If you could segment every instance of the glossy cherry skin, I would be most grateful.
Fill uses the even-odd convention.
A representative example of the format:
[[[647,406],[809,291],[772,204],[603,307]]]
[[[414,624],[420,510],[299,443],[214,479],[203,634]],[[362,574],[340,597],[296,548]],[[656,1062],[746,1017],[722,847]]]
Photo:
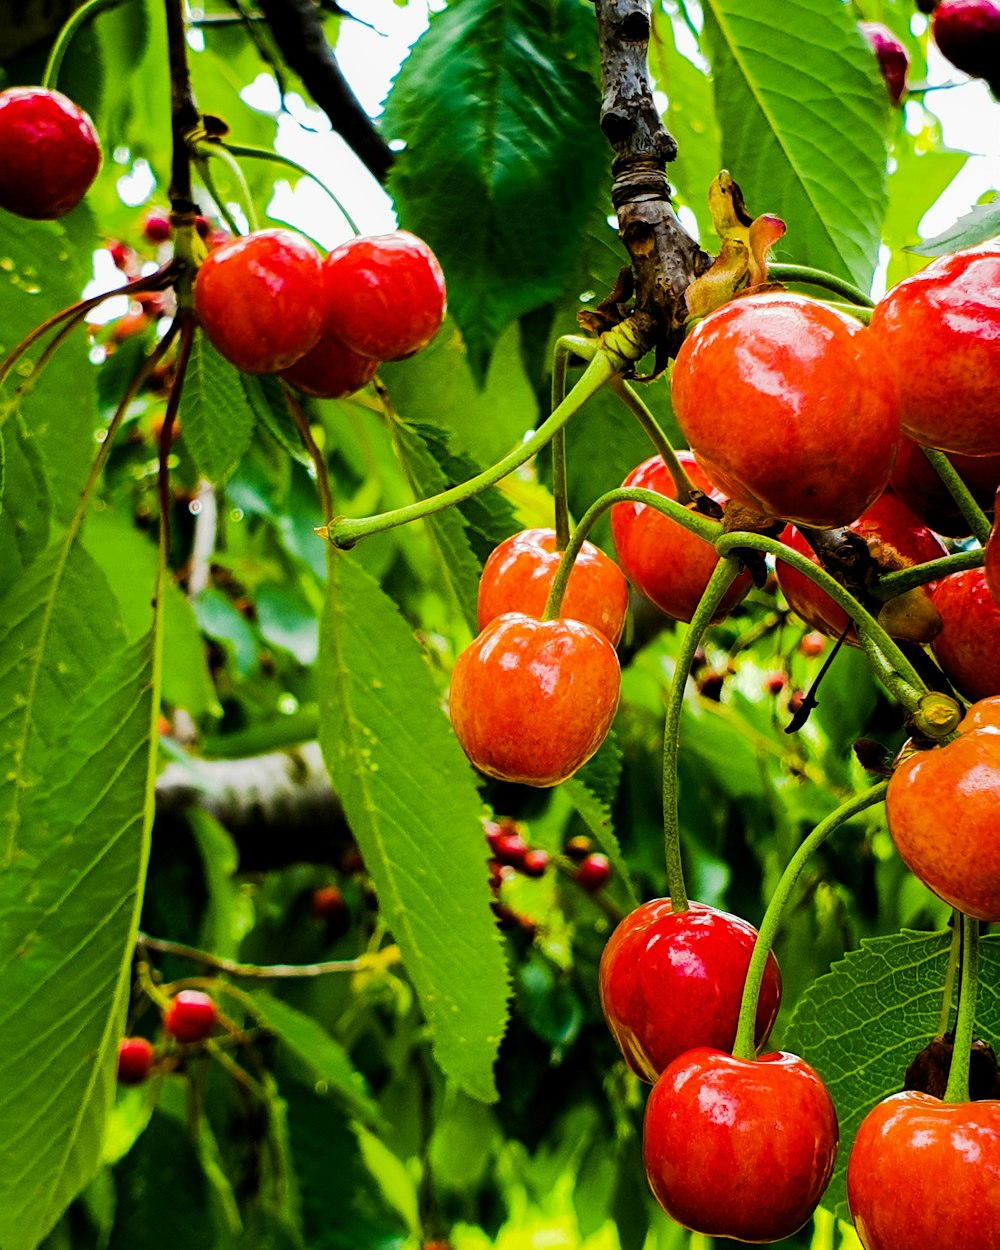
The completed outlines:
[[[971,76],[986,79],[995,95],[1000,91],[1000,4],[995,0],[943,0],[934,10],[931,23],[931,29],[934,40],[943,55],[956,67]]]
[[[871,21],[862,21],[858,25],[875,54],[892,103],[896,106],[900,103],[906,88],[906,77],[909,65],[909,55],[905,47],[896,35],[883,23]]]
[[[289,367],[317,344],[322,327],[321,258],[309,240],[288,230],[274,228],[241,237],[210,252],[197,273],[194,290],[195,309],[206,335],[218,352],[239,369],[250,374],[274,373]]]
[[[875,307],[869,331],[882,346],[888,370],[897,395],[902,430],[921,445],[966,455],[997,455],[1000,444],[1000,244],[988,244],[941,258],[893,287]]]
[[[496,617],[458,658],[453,670],[450,698],[451,723],[466,754],[479,770],[496,778],[541,787],[555,786],[573,774],[593,755],[604,740],[614,718],[620,694],[620,672],[616,652],[605,636],[582,622],[560,618],[545,622],[517,612]]]
[[[958,538],[969,534],[969,527],[953,498],[928,460],[919,444],[903,435],[890,480],[890,487],[924,523],[937,533]],[[995,494],[1000,483],[1000,454],[984,456],[962,456],[951,453],[947,457],[979,505],[985,510],[993,511]]]
[[[141,1084],[148,1076],[151,1069],[154,1053],[152,1044],[144,1037],[125,1037],[119,1043],[117,1067],[117,1082],[122,1085],[132,1085]]]
[[[374,377],[380,361],[361,356],[347,348],[330,335],[323,333],[315,346],[288,368],[281,371],[280,376],[299,391],[312,397],[334,399],[344,398],[360,390]]]
[[[644,504],[619,502],[611,508],[611,528],[617,556],[628,579],[650,602],[671,619],[689,622],[718,562],[718,557],[711,544],[688,531],[683,526]],[[663,460],[655,455],[638,466],[626,477],[622,485],[652,491],[671,499],[677,498],[674,482]],[[725,503],[725,497],[712,486],[690,452],[679,451],[678,458],[693,484],[720,505]],[[727,591],[713,620],[720,620],[746,596],[752,584],[749,574],[741,572]]]
[[[62,217],[79,204],[97,176],[102,158],[100,142],[90,117],[62,93],[38,87],[13,87],[0,92],[0,207],[21,217],[37,220],[50,220]]]
[[[892,492],[884,492],[877,501],[849,526],[850,530],[865,540],[875,561],[886,570],[928,562],[948,554],[944,545]],[[834,638],[838,638],[849,625],[849,617],[831,598],[804,575],[779,559],[776,563],[776,575],[783,594],[794,611],[810,626]],[[818,566],[820,562],[812,547],[796,527],[789,525],[781,535],[782,542]],[[922,607],[926,616],[933,620],[933,628],[917,637],[905,634],[914,641],[927,642],[936,632],[937,626],[929,609],[931,591],[922,587],[917,593],[921,602],[913,605],[913,616],[917,615]],[[845,640],[854,645],[859,645],[853,628]],[[888,632],[897,637],[901,636],[899,629],[890,628]],[[919,630],[921,622],[914,619],[912,629]],[[906,630],[902,621],[899,628]]]
[[[777,518],[822,528],[849,524],[874,502],[887,483],[899,437],[899,416],[882,358],[867,330],[857,321],[824,304],[789,293],[777,292],[734,298],[696,325],[676,356],[670,388],[677,422],[708,478],[732,500]]]
[[[547,528],[534,528],[519,532],[505,539],[490,555],[485,564],[478,591],[478,623],[481,630],[494,618],[508,612],[518,612],[541,618],[562,554],[556,547],[556,532]],[[573,565],[560,611],[562,616],[588,624],[606,636],[613,645],[617,644],[623,628],[628,601],[627,583],[621,569],[595,545],[585,542]]]
[[[660,1074],[646,1105],[643,1143],[645,1170],[654,1195],[667,1214],[683,1226],[709,1236],[728,1237],[751,1242],[770,1242],[792,1235],[810,1218],[830,1179],[838,1146],[838,1126],[832,1099],[818,1074],[800,1057],[776,1051],[748,1061],[711,1048],[700,1047],[684,1053]]]
[[[931,645],[935,657],[943,672],[961,693],[970,699],[977,700],[1000,693],[1000,610],[990,591],[984,569],[980,568],[949,575],[938,584],[932,596],[932,603],[941,618],[941,629]]]
[[[599,989],[605,1019],[630,1068],[642,1079],[651,1082],[680,1054],[700,1045],[730,1051],[734,1043],[743,988],[757,933],[747,921],[705,904],[692,901],[687,911],[673,912],[669,897],[643,903],[622,920],[605,946],[599,969]],[[772,1028],[781,1002],[781,974],[773,953],[768,956],[754,1030],[756,1045],[763,1045]]]
[[[890,834],[903,861],[935,894],[971,917],[990,922],[1000,922],[1000,742],[1000,697],[975,703],[959,726],[959,736],[945,745],[914,753],[898,765],[890,781],[886,798],[886,814]]]
[[[847,1170],[848,1199],[855,1226],[865,1250],[1000,1250],[1000,1102],[993,1100],[947,1104],[927,1093],[907,1091],[892,1095],[874,1107],[863,1120],[853,1144]]]
[[[353,239],[330,252],[324,266],[328,301],[326,330],[358,354],[382,361],[403,359],[425,348],[440,330],[446,309],[446,283],[438,260],[426,243],[407,231]]]
[[[168,1033],[182,1043],[191,1043],[203,1040],[213,1031],[218,1019],[218,1014],[215,1002],[208,994],[193,990],[182,990],[173,997],[163,1016],[164,1027]]]
[[[995,604],[1000,608],[1000,533],[995,522],[985,547],[984,562],[984,569],[987,585]]]

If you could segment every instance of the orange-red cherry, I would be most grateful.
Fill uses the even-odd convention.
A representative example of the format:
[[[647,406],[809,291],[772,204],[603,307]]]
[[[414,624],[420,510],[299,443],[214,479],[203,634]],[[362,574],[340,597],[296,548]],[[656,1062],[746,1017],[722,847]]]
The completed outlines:
[[[145,1037],[124,1037],[119,1042],[117,1066],[117,1082],[122,1085],[137,1085],[145,1081],[152,1067],[154,1052],[152,1044]]]
[[[450,695],[450,714],[459,742],[474,765],[492,777],[539,787],[554,786],[575,773],[599,748],[613,721],[620,695],[620,671],[616,652],[605,636],[582,622],[561,618],[543,621],[517,612],[496,617],[459,656],[453,671]]]
[[[209,1036],[218,1021],[218,1011],[214,1001],[210,995],[197,990],[182,990],[173,997],[163,1013],[164,1029],[181,1043],[191,1043],[200,1041]]]
[[[941,628],[931,645],[936,660],[945,674],[961,694],[974,701],[1000,694],[1000,608],[990,591],[985,568],[978,568],[949,575],[936,585],[931,601],[941,620]]]
[[[1000,532],[995,521],[986,544],[984,558],[984,568],[987,585],[995,604],[1000,608]]]
[[[976,456],[996,456],[1000,447],[1000,245],[993,243],[940,258],[891,289],[875,307],[869,332],[883,347],[885,364],[896,392],[903,431],[920,444],[952,453]]]
[[[1000,922],[1000,747],[1000,696],[975,703],[959,726],[959,735],[948,744],[913,753],[897,766],[887,789],[886,810],[888,827],[899,854],[910,870],[941,898],[971,917],[990,922]]]
[[[443,271],[431,248],[422,240],[405,230],[387,234],[355,238],[330,252],[324,264],[324,278],[328,295],[326,331],[354,352],[381,361],[400,360],[424,349],[439,332],[446,309],[446,289]]]
[[[771,516],[821,528],[849,524],[874,502],[887,484],[899,437],[898,408],[877,343],[861,323],[825,304],[790,293],[774,292],[735,298],[698,323],[682,344],[673,368],[671,390],[677,422],[709,479],[731,499]]]
[[[605,946],[599,968],[599,991],[606,1021],[630,1068],[642,1079],[651,1082],[679,1055],[699,1045],[729,1051],[734,1044],[743,986],[758,932],[744,919],[695,901],[684,911],[673,911],[669,897],[643,903],[620,922]],[[773,953],[768,956],[755,1020],[755,1042],[762,1046],[771,1031],[781,1002],[781,975]]]
[[[890,479],[890,487],[922,522],[937,533],[953,538],[970,534],[969,526],[950,493],[930,463],[921,446],[905,435],[900,440],[899,450]],[[950,452],[948,459],[983,510],[993,511],[995,494],[1000,484],[1000,453],[986,456],[962,456]]]
[[[313,245],[303,237],[283,228],[256,232],[232,241],[210,252],[199,269],[194,288],[195,309],[205,333],[218,352],[242,371],[253,374],[275,373],[290,367],[317,344],[322,327],[321,258]]]
[[[1000,1250],[1000,1101],[988,1100],[950,1104],[924,1092],[906,1091],[894,1094],[877,1104],[862,1121],[852,1147],[847,1172],[848,1199],[855,1226],[865,1250],[944,1250],[945,1246],[982,1250]]]
[[[324,332],[315,346],[288,368],[281,371],[280,376],[297,390],[312,397],[334,399],[344,398],[360,390],[374,377],[380,362],[357,354]]]
[[[628,580],[662,612],[674,620],[690,621],[719,559],[711,544],[649,506],[638,503],[616,503],[611,510],[611,528],[617,556]],[[654,456],[640,464],[627,476],[622,485],[651,491],[676,500],[676,488],[662,457]],[[677,457],[693,485],[721,505],[725,503],[725,497],[712,486],[690,452],[680,450]],[[726,593],[714,619],[721,619],[746,596],[752,584],[750,574],[740,573]]]
[[[100,141],[89,115],[62,93],[40,87],[12,87],[0,92],[0,207],[27,219],[44,220],[59,219],[78,205],[98,175],[102,158]]]
[[[555,530],[547,528],[532,528],[509,536],[487,558],[480,581],[478,595],[478,623],[481,630],[494,618],[508,612],[518,612],[541,618],[562,556],[558,549]],[[617,644],[623,628],[628,601],[627,583],[621,569],[593,543],[585,542],[573,565],[560,610],[561,616],[589,624],[607,637],[612,644]]]
[[[683,1053],[662,1073],[650,1093],[645,1112],[643,1151],[646,1174],[656,1199],[671,1218],[686,1228],[713,1237],[727,1237],[750,1242],[773,1242],[792,1235],[811,1217],[831,1177],[838,1145],[838,1125],[832,1100],[820,1076],[799,1057],[785,1052],[774,1052],[749,1061],[718,1050],[701,1047]]]

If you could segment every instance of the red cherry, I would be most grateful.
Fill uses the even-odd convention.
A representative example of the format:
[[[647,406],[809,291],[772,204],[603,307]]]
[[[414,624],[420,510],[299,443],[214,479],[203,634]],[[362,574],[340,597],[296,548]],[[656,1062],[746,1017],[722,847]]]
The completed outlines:
[[[195,309],[206,335],[220,354],[244,372],[256,374],[277,372],[288,367],[316,345],[321,331],[321,262],[318,252],[306,239],[287,230],[275,229],[244,236],[210,252],[198,272],[194,289]]]
[[[849,524],[874,502],[886,485],[899,436],[898,410],[876,341],[858,321],[822,303],[789,293],[773,292],[732,299],[696,325],[680,349],[673,368],[671,390],[676,419],[707,477],[732,500],[774,517],[821,528]]]
[[[891,289],[875,307],[869,332],[882,346],[887,369],[895,389],[903,431],[919,443],[948,452],[974,456],[995,456],[1000,445],[1000,244],[985,245],[936,260]]]
[[[344,398],[360,390],[374,377],[380,362],[374,359],[363,357],[345,347],[331,336],[323,334],[315,346],[287,369],[281,371],[280,376],[298,390],[313,397],[335,399]]]
[[[858,25],[875,54],[892,103],[896,106],[900,103],[906,88],[906,77],[909,65],[909,55],[904,45],[892,31],[881,22],[863,21]]]
[[[555,786],[578,770],[601,745],[614,719],[620,692],[620,671],[616,653],[606,637],[582,622],[563,619],[544,621],[511,612],[494,619],[457,659],[452,676],[450,699],[451,719],[460,743],[475,766],[492,777],[537,786]]]
[[[578,865],[574,873],[574,879],[580,887],[589,893],[596,893],[603,889],[611,878],[612,870],[610,862],[606,856],[600,853],[590,853]]]
[[[985,569],[978,568],[949,575],[938,583],[930,600],[941,618],[941,628],[931,645],[935,657],[944,673],[960,692],[969,699],[976,700],[1000,693],[1000,609],[989,590]]]
[[[946,555],[948,549],[892,492],[886,492],[848,528],[865,541],[876,564],[886,570],[928,562]],[[831,637],[838,638],[850,623],[849,617],[830,597],[807,577],[779,559],[776,565],[778,583],[791,608],[809,625]],[[911,600],[912,612],[894,628],[889,624],[889,634],[923,642],[930,641],[937,631],[937,623],[929,609],[931,589],[922,588]],[[820,561],[809,543],[796,526],[787,526],[781,536],[781,542],[819,566]],[[845,640],[858,646],[853,627]],[[927,619],[919,619],[921,612]]]
[[[350,923],[350,912],[339,887],[335,883],[315,888],[310,896],[310,909],[313,916],[330,927],[346,930]]]
[[[822,632],[813,630],[804,635],[799,644],[799,651],[805,658],[814,658],[822,654],[827,644],[826,638]]]
[[[672,619],[689,622],[719,559],[711,544],[691,533],[678,523],[641,503],[618,503],[611,508],[611,529],[619,561],[630,582],[661,611]],[[656,455],[640,464],[627,476],[622,485],[651,491],[672,499],[677,498],[674,482],[663,460]],[[679,451],[678,459],[694,485],[720,505],[725,503],[725,497],[712,486],[690,452]],[[719,621],[746,596],[752,584],[749,574],[741,573],[728,590],[714,619]]]
[[[787,678],[785,674],[781,672],[776,672],[767,675],[765,679],[765,688],[767,692],[772,695],[777,695],[784,689],[787,684]]]
[[[606,1021],[630,1068],[642,1079],[651,1082],[679,1055],[699,1045],[730,1051],[734,1043],[744,982],[758,932],[746,920],[695,901],[684,912],[673,911],[669,897],[646,902],[623,919],[604,948],[599,971],[599,991]],[[759,1046],[767,1041],[781,1002],[781,977],[776,958],[769,954],[756,1015],[755,1042]]]
[[[141,1084],[147,1077],[151,1069],[154,1053],[152,1044],[144,1037],[127,1037],[120,1040],[118,1049],[117,1078],[118,1084],[131,1085]]]
[[[932,36],[940,51],[955,67],[972,76],[985,79],[995,95],[1000,95],[1000,4],[995,0],[943,0],[934,10],[931,23]]]
[[[818,1074],[799,1057],[783,1052],[768,1053],[757,1060],[744,1060],[711,1048],[701,1047],[683,1053],[660,1075],[647,1101],[644,1128],[644,1160],[647,1177],[657,1201],[677,1223],[705,1235],[768,1243],[792,1235],[810,1218],[830,1179],[837,1151],[838,1127],[832,1099]]]
[[[556,547],[556,533],[553,529],[535,528],[516,533],[504,540],[487,559],[480,581],[478,595],[478,623],[481,630],[494,618],[508,612],[518,612],[541,618],[562,554]],[[627,583],[619,567],[595,545],[586,541],[573,565],[560,611],[561,616],[586,623],[605,635],[614,646],[618,642],[623,628],[628,599]]]
[[[899,451],[890,479],[890,487],[924,523],[938,534],[957,537],[968,535],[969,527],[953,498],[928,460],[919,444],[904,435],[900,441]],[[1000,483],[1000,454],[985,456],[963,456],[951,453],[947,457],[980,506],[988,511],[993,511],[995,494]]]
[[[515,832],[504,832],[492,839],[490,845],[494,856],[501,864],[519,868],[523,866],[528,851],[528,847],[521,835]]]
[[[532,848],[526,852],[519,870],[528,877],[537,878],[543,876],[548,868],[550,861],[550,854],[542,848]]]
[[[97,176],[102,157],[99,139],[90,117],[62,93],[38,87],[13,87],[0,92],[0,207],[25,218],[47,220],[62,217],[79,204]]]
[[[208,994],[193,990],[183,990],[175,995],[163,1015],[163,1023],[167,1032],[182,1043],[191,1043],[203,1040],[211,1033],[217,1022],[218,1016],[215,1002]]]
[[[995,522],[987,541],[984,558],[984,571],[987,584],[995,604],[1000,608],[1000,533]]]
[[[892,775],[886,795],[886,814],[890,834],[903,861],[936,895],[973,918],[1000,923],[1000,784],[1000,698],[989,698],[974,705],[959,726],[959,736],[943,746],[916,752],[903,760]]]
[[[875,1106],[862,1121],[853,1144],[847,1170],[848,1199],[855,1226],[865,1250],[942,1250],[946,1247],[1000,1250],[1000,1102],[993,1100],[948,1104],[924,1092],[906,1091],[892,1095]]]
[[[403,359],[425,348],[440,330],[446,307],[445,277],[432,250],[420,239],[404,230],[388,234],[356,238],[333,250],[325,260],[325,275],[328,303],[326,331],[356,353],[382,361]]]
[[[122,241],[114,240],[108,244],[108,251],[115,266],[123,272],[127,272],[135,262],[135,254],[132,248]]]
[[[154,210],[147,214],[143,222],[142,231],[145,238],[148,242],[155,245],[163,243],[171,237],[172,227],[169,216],[162,211]]]

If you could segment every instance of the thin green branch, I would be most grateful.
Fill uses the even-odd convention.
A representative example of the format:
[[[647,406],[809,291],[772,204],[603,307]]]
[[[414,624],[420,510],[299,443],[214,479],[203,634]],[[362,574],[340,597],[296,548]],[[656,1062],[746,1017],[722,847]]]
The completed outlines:
[[[665,464],[674,483],[677,500],[682,506],[688,504],[698,493],[679,460],[673,447],[651,411],[636,391],[622,378],[614,378],[611,384],[612,388],[633,414]]]
[[[185,944],[154,938],[140,931],[136,940],[141,948],[185,958],[235,977],[245,979],[266,979],[309,978],[336,973],[353,973],[362,970],[366,965],[365,959],[328,961],[302,965],[277,964],[273,965],[259,965],[237,962]]]
[[[102,12],[118,6],[125,0],[89,0],[74,12],[63,26],[51,50],[42,76],[41,85],[49,89],[55,89],[62,63],[71,41],[80,28]]]
[[[777,282],[791,282],[816,286],[841,296],[850,303],[862,307],[873,308],[875,302],[858,287],[846,280],[824,271],[797,264],[768,263],[768,279]]]
[[[958,472],[945,453],[931,448],[922,447],[924,454],[951,495],[970,528],[970,532],[984,547],[989,537],[991,528],[990,522],[976,501]]]
[[[962,966],[958,1009],[951,1062],[947,1084],[943,1097],[945,1103],[969,1102],[969,1076],[978,990],[980,925],[978,920],[962,915]]]
[[[953,553],[928,562],[880,576],[872,588],[872,595],[880,601],[889,600],[911,589],[945,577],[951,574],[980,567],[984,561],[984,552],[982,548]]]

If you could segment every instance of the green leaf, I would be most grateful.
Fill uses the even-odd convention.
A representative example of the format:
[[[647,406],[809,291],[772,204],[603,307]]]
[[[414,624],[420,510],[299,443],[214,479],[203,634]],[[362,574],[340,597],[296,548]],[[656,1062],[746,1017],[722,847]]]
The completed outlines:
[[[977,205],[969,213],[962,216],[949,228],[931,239],[906,249],[921,256],[936,257],[978,245],[1000,235],[1000,197],[995,197],[988,202]]]
[[[607,854],[617,876],[623,884],[630,907],[637,906],[639,902],[624,855],[614,830],[611,808],[617,791],[622,765],[622,754],[612,731],[594,757],[577,773],[563,784],[574,807]]]
[[[756,0],[708,0],[705,10],[704,46],[712,65],[716,96],[716,110],[722,132],[722,160],[742,188],[751,214],[777,213],[789,228],[778,250],[790,259],[842,275],[868,290],[877,263],[881,225],[887,201],[886,175],[888,99],[877,65],[849,7],[826,0],[790,0],[781,6],[780,21]]]
[[[481,805],[472,772],[439,709],[439,696],[419,646],[394,604],[351,554],[332,552],[318,671],[320,695],[320,743],[336,790],[376,886],[380,904],[398,944],[432,1031],[435,1057],[445,1073],[471,1096],[487,1101],[495,1097],[492,1068],[505,1026],[508,982],[500,938],[491,913],[487,869],[482,847]]]
[[[148,758],[153,712],[153,647],[151,635],[124,649],[110,591],[93,562],[74,546],[63,563],[57,550],[36,561],[0,607],[4,636],[0,640],[0,750],[6,762],[0,789],[4,871],[0,876],[0,1021],[7,1042],[0,1098],[0,1239],[6,1250],[32,1250],[94,1174],[100,1161],[103,1128],[114,1093],[115,1050],[123,1023],[151,816],[152,777]]]
[[[309,1080],[316,1086],[323,1085],[326,1089],[317,1088],[316,1092],[328,1092],[343,1104],[348,1112],[370,1123],[380,1120],[379,1110],[362,1075],[354,1066],[345,1048],[325,1030],[317,1020],[264,991],[253,991],[251,995],[255,1009],[268,1028],[278,1036],[301,1066],[305,1068]]]
[[[0,513],[0,594],[5,593],[37,555],[48,546],[52,505],[46,476],[36,442],[28,434],[20,417],[16,415],[7,426],[3,436],[2,456],[4,484],[3,509]]]
[[[235,466],[249,447],[254,425],[254,415],[242,383],[240,372],[220,356],[201,332],[195,334],[183,388],[179,417],[185,440],[202,475],[212,482],[221,482]]]
[[[241,385],[256,418],[268,431],[285,451],[300,463],[308,467],[312,464],[302,444],[301,437],[291,416],[281,383],[272,375],[257,375],[240,374]]]
[[[437,14],[405,63],[390,97],[383,126],[387,138],[404,140],[407,146],[394,166],[389,183],[403,224],[432,245],[446,274],[451,312],[462,331],[475,377],[482,379],[493,343],[512,320],[556,298],[572,269],[581,232],[595,199],[604,193],[607,152],[594,126],[600,103],[594,78],[578,56],[583,34],[593,43],[592,13],[576,0],[466,0]]]
[[[864,941],[809,988],[797,1004],[784,1039],[784,1048],[799,1054],[816,1068],[828,1086],[837,1109],[841,1137],[837,1166],[822,1204],[844,1220],[850,1219],[846,1198],[846,1168],[853,1139],[864,1116],[882,1098],[901,1089],[906,1068],[920,1050],[938,1033],[951,937],[949,933],[904,933]],[[1000,1039],[1000,936],[982,940],[981,993],[977,1015],[977,1034],[996,1044]]]

